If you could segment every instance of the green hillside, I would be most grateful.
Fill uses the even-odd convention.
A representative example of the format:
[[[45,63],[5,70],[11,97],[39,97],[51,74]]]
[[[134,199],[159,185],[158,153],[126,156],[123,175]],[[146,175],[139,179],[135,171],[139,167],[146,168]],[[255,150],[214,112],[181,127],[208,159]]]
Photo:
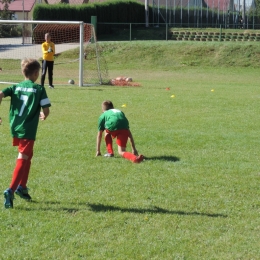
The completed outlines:
[[[128,42],[99,42],[102,52],[101,54],[105,59],[110,69],[115,69],[119,67],[122,69],[151,69],[170,70],[185,66],[221,67],[259,67],[260,63],[260,46],[259,42],[194,42],[172,41],[130,41]],[[74,52],[63,54],[69,56],[78,55]]]

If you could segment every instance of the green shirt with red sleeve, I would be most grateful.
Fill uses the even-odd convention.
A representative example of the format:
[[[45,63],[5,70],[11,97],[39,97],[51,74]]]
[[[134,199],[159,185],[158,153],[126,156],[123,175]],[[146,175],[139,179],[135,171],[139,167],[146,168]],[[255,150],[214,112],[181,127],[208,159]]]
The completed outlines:
[[[125,129],[129,129],[129,124],[128,120],[123,112],[117,109],[109,109],[100,115],[98,122],[98,129],[99,131],[103,131],[106,129],[110,131],[120,130]]]
[[[51,105],[50,101],[48,98],[45,88],[35,83],[30,80],[26,80],[18,84],[8,87],[2,90],[5,97],[11,96],[9,116],[11,132],[12,136],[23,139],[28,139],[35,140],[39,121],[39,117],[41,109],[42,108],[50,107]]]

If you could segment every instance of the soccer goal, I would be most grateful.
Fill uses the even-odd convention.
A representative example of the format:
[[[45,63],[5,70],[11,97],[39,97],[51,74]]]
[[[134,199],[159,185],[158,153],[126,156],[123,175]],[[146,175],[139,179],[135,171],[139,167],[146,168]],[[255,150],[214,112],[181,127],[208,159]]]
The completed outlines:
[[[51,41],[55,43],[55,54],[53,76],[53,85],[67,85],[72,80],[79,86],[85,86],[102,84],[106,84],[109,82],[107,66],[105,60],[102,56],[102,51],[100,46],[97,42],[93,24],[88,24],[81,22],[55,21],[39,21],[5,20],[0,20],[0,83],[6,84],[19,82],[23,80],[20,67],[21,59],[26,58],[35,58],[41,62],[42,56],[41,44],[45,41],[44,37],[46,33],[51,33]],[[48,82],[46,75],[46,85]],[[37,83],[41,82],[39,78]]]

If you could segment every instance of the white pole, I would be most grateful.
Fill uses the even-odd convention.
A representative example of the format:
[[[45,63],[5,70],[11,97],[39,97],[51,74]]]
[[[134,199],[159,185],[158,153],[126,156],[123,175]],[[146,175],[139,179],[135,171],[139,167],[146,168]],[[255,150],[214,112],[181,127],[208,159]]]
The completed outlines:
[[[218,1],[218,27],[220,25],[219,16],[219,8],[220,4],[219,0]]]
[[[215,10],[214,5],[214,0],[213,0],[213,4],[212,13],[212,26],[214,23],[214,15],[215,11],[213,10]]]
[[[167,16],[168,12],[168,0],[166,0],[166,25],[168,22],[168,14]]]
[[[176,13],[176,9],[175,0],[174,1],[174,24],[175,26],[175,21],[176,21],[175,17]]]
[[[158,28],[159,26],[159,21],[160,11],[159,7],[160,9],[160,1],[158,0]]]
[[[84,40],[84,34],[83,36],[84,30],[84,24],[85,23],[81,22],[80,27],[80,46],[79,67],[79,87],[82,87],[83,85],[83,67],[84,51],[84,44],[83,46]]]
[[[4,22],[14,24],[24,23],[25,24],[82,24],[82,21],[76,21],[72,22],[68,21],[47,21],[29,20],[31,21],[25,20],[27,21],[21,20],[4,20]],[[2,19],[1,21],[3,21]]]
[[[189,10],[190,12],[189,7],[189,2],[191,1],[188,1],[188,28],[189,26],[190,17]]]
[[[24,0],[23,0],[22,4],[23,12],[23,20],[25,20],[24,11]],[[24,44],[24,23],[23,26],[23,31],[22,44]]]
[[[245,29],[245,25],[246,11],[246,5],[245,0],[243,0],[243,10],[242,17],[243,23],[242,24],[244,29]]]
[[[149,4],[149,0],[145,0],[145,15],[146,23],[146,27],[149,27],[149,9],[148,8]]]
[[[24,9],[24,0],[23,1],[22,5],[23,3],[23,20],[25,20]]]
[[[182,22],[183,18],[182,20],[183,13],[182,2],[182,0],[181,1],[181,25],[182,27]]]
[[[170,4],[169,17],[169,22],[171,25],[172,21],[172,0],[170,0]]]
[[[208,26],[208,3],[207,6],[207,15],[206,13],[207,20],[206,18],[207,22],[207,28]]]
[[[203,19],[202,11],[203,13],[202,8],[202,0],[201,3],[201,28],[202,26],[202,17]]]

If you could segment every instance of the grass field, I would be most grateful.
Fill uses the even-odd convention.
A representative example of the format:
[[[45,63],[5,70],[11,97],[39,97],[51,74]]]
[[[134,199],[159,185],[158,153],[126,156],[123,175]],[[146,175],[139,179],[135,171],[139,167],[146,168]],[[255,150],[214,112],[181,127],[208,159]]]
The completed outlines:
[[[54,90],[47,90],[52,105],[50,117],[44,122],[40,122],[28,186],[33,200],[30,204],[16,197],[13,210],[1,209],[0,259],[206,259],[260,259],[260,220],[259,183],[260,179],[259,162],[260,146],[259,135],[260,123],[259,119],[260,79],[257,59],[245,55],[250,51],[248,45],[235,45],[213,44],[212,57],[216,57],[211,65],[206,51],[189,52],[189,48],[199,50],[200,44],[184,44],[182,51],[187,63],[179,62],[181,44],[172,49],[172,60],[155,49],[153,53],[148,45],[160,43],[148,43],[143,45],[144,56],[136,53],[142,46],[139,42],[138,48],[127,43],[113,44],[106,56],[111,77],[122,75],[133,77],[134,81],[141,83],[141,87],[122,87],[102,86],[82,88],[74,86],[59,86]],[[113,158],[95,157],[95,143],[97,131],[97,119],[101,112],[101,102],[105,99],[111,99],[117,108],[122,109],[128,118],[138,151],[147,157],[142,164],[133,164],[117,156]],[[2,192],[9,185],[17,154],[16,148],[12,147],[8,123],[9,99],[4,99],[0,108],[0,115],[3,120],[0,130],[1,145],[0,150],[1,171],[0,180]],[[238,47],[242,52],[235,52],[224,60],[216,62],[227,46],[235,51]],[[242,54],[249,59],[250,65],[242,66]],[[116,59],[119,53],[130,60]],[[252,53],[258,53],[257,45],[252,46]],[[236,58],[240,63],[231,63]],[[188,62],[196,59],[196,64]],[[102,153],[106,149],[102,143]],[[131,51],[137,55],[132,58]],[[164,64],[179,64],[169,66]]]

